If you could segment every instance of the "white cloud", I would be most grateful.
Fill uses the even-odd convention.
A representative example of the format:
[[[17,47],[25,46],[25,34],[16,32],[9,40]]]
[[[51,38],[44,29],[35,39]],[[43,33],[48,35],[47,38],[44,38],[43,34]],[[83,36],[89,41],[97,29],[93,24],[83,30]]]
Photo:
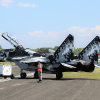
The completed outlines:
[[[71,27],[68,29],[68,33],[76,35],[77,34],[79,36],[92,36],[94,32],[95,33],[97,31],[93,31],[92,28],[86,27],[80,28],[82,27],[72,26],[74,27]]]
[[[49,38],[47,37],[52,38],[58,39],[57,38],[64,35],[61,33],[65,33],[65,35],[67,31],[63,30],[65,31],[61,31],[57,32],[53,31],[46,32],[40,31],[28,32],[29,35],[32,36],[40,38],[40,37]]]
[[[20,3],[16,3],[16,6],[24,7],[31,8],[39,7],[39,5],[33,4],[28,3],[30,2],[26,3],[18,2]],[[11,4],[15,1],[11,0],[0,0],[0,4],[5,7],[8,7],[13,5]]]
[[[53,31],[49,32],[46,34],[51,37],[55,37],[55,39],[57,35],[61,33],[62,32],[58,32]]]
[[[80,33],[84,33],[85,32],[90,28],[88,27],[84,27],[86,28],[80,28],[79,31]]]
[[[36,35],[44,32],[40,31],[35,31],[33,32],[28,32],[28,34],[34,36],[32,35]]]
[[[20,3],[22,2],[18,3],[18,6],[24,7],[31,8],[39,7],[39,5],[33,4],[28,3],[30,2],[26,3]]]
[[[87,36],[91,36],[89,35],[90,33],[89,32],[90,30],[89,30],[89,27],[84,27],[85,28],[77,27],[77,26],[73,26],[73,27],[71,27],[68,29],[68,33],[70,33],[70,34],[79,34],[80,36],[85,36],[86,34]],[[89,34],[88,34],[89,33]]]
[[[93,28],[85,27],[81,27],[73,26],[66,30],[56,32],[54,31],[45,32],[41,30],[39,31],[28,32],[28,34],[21,34],[21,32],[19,36],[19,34],[16,35],[15,33],[15,36],[19,41],[25,48],[29,47],[30,49],[30,47],[34,49],[42,47],[52,47],[61,45],[61,44],[69,34],[72,34],[74,37],[74,45],[76,48],[80,48],[80,47],[84,48],[87,44],[91,42],[94,37],[98,35],[99,37],[100,35],[100,34],[97,33],[100,33],[100,30],[96,30],[96,28],[97,26]],[[8,48],[6,47],[10,48],[9,44],[10,45],[6,40],[4,42],[4,39],[0,38],[1,44],[1,46],[4,48]],[[4,31],[0,31],[1,34]],[[5,44],[8,43],[7,45]]]
[[[74,26],[72,28],[71,26],[68,30],[69,32],[74,33],[78,32],[80,29],[80,27]]]
[[[13,3],[13,0],[0,0],[0,4],[3,6],[8,7]]]
[[[95,28],[91,28],[91,30],[93,30],[100,31],[100,26],[98,24]]]
[[[98,35],[99,37],[100,35],[100,34],[97,33],[100,33],[99,27],[100,27],[99,25],[97,26],[94,28],[84,27],[80,27],[74,26],[69,28],[69,29],[61,31],[56,32],[54,31],[45,32],[41,31],[30,32],[28,33],[29,37],[33,39],[34,38],[34,40],[33,44],[38,44],[39,45],[37,45],[39,49],[39,46],[44,47],[50,47],[59,46],[62,42],[68,35],[68,34],[72,34],[74,37],[74,42],[75,40],[74,45],[76,48],[84,47],[83,48],[90,42],[91,42],[94,37]],[[34,46],[36,49],[37,47],[35,47],[35,45]],[[37,39],[36,42],[35,39],[36,39]],[[37,40],[38,40],[39,40],[38,43]],[[32,37],[33,35],[34,37]],[[31,44],[30,42],[29,44]]]
[[[100,32],[100,26],[98,24],[95,28],[91,28],[93,34],[98,34],[99,36]]]

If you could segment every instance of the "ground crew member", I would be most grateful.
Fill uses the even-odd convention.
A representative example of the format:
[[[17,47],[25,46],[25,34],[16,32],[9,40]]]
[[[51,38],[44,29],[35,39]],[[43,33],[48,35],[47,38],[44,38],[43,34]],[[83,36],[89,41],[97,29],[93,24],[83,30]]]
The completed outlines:
[[[38,83],[42,82],[42,63],[41,65],[40,61],[38,61],[37,70],[38,68],[38,75],[39,79]]]

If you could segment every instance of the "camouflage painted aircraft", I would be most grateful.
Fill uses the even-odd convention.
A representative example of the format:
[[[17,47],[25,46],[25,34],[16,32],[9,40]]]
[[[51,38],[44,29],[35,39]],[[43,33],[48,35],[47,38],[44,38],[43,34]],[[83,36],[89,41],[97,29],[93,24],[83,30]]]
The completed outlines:
[[[17,64],[21,70],[21,78],[25,78],[27,76],[25,72],[23,72],[24,70],[31,71],[35,71],[34,77],[38,77],[37,70],[37,62],[40,61],[43,65],[42,71],[43,73],[47,73],[56,74],[56,78],[59,79],[63,77],[62,71],[63,72],[72,72],[83,71],[90,72],[94,71],[95,66],[98,67],[97,63],[98,59],[99,47],[100,38],[97,36],[88,44],[78,56],[74,56],[74,38],[70,33],[68,36],[59,47],[55,52],[53,50],[49,50],[54,54],[47,56],[43,54],[37,53],[33,51],[25,49],[17,40],[17,39],[12,36],[6,32],[5,31],[2,35],[2,37],[12,44],[15,48],[15,51],[6,51],[5,54],[6,56],[4,57],[6,60],[15,62],[16,66]]]

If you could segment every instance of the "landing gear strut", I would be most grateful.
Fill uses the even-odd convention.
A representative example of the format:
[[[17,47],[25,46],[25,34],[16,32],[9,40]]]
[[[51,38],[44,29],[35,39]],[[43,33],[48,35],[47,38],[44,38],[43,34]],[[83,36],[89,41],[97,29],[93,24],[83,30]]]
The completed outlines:
[[[63,76],[62,72],[58,72],[60,73],[56,73],[56,79],[61,79]]]
[[[20,75],[22,79],[25,78],[27,77],[25,76],[27,76],[25,72],[24,73],[22,69],[21,72],[21,74]]]

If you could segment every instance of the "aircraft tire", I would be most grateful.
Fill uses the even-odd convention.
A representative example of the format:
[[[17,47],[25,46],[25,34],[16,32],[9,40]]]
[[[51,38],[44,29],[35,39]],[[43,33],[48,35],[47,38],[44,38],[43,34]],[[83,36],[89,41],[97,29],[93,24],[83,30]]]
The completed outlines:
[[[56,79],[61,79],[63,76],[62,72],[58,73],[56,73]]]
[[[82,63],[80,62],[78,62],[76,66],[77,67],[76,72],[81,71],[82,71]]]
[[[4,80],[5,79],[8,77],[4,76]]]
[[[35,71],[34,76],[34,78],[38,78],[38,71]]]
[[[13,79],[14,79],[14,75],[12,74],[10,78]]]
[[[22,79],[26,78],[26,73],[24,72],[25,73],[21,73],[20,75]]]

